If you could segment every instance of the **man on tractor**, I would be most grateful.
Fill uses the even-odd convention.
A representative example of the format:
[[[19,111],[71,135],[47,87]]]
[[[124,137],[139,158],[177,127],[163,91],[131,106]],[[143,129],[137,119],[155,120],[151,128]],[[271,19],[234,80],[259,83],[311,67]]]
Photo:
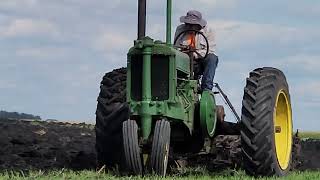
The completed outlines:
[[[202,18],[202,15],[199,11],[193,10],[188,11],[186,16],[179,17],[182,24],[177,27],[175,34],[175,45],[180,46],[190,46],[196,49],[197,53],[193,53],[195,60],[199,60],[199,62],[203,68],[202,74],[203,74],[201,85],[201,91],[207,90],[211,91],[213,87],[213,81],[218,63],[218,57],[216,54],[215,46],[216,47],[215,39],[213,31],[207,25],[207,21]],[[197,32],[202,32],[205,37],[201,36]],[[205,56],[206,52],[206,48],[208,51],[206,57]],[[207,44],[204,38],[207,38]],[[189,33],[184,33],[181,35],[182,32],[187,32]],[[209,47],[205,47],[208,43]],[[201,58],[205,57],[204,59]]]
[[[182,25],[178,26],[173,44],[171,38],[172,0],[167,0],[166,42],[157,41],[146,35],[146,0],[138,0],[138,35],[137,39],[127,53],[127,67],[118,69],[108,73],[102,78],[96,113],[96,142],[97,162],[100,167],[112,168],[135,175],[141,175],[151,172],[161,176],[165,176],[171,160],[181,157],[188,159],[188,157],[201,154],[216,157],[220,153],[210,149],[217,149],[214,142],[216,135],[241,135],[241,166],[248,174],[256,176],[285,176],[291,168],[292,146],[292,116],[289,89],[284,73],[276,68],[269,67],[257,68],[249,73],[244,90],[241,119],[226,96],[218,85],[213,83],[215,72],[218,62],[218,58],[215,53],[215,45],[213,33],[208,27],[200,12],[196,11],[189,11],[186,16],[180,18]],[[223,124],[224,112],[216,105],[215,94],[211,91],[214,85],[239,122],[226,128]],[[198,81],[203,74],[201,86]]]

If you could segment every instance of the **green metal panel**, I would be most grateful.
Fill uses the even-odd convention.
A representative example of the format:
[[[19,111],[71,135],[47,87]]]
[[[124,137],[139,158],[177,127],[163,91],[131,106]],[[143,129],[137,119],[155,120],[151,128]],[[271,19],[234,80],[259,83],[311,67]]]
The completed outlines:
[[[213,137],[216,127],[217,116],[216,113],[216,105],[214,96],[212,92],[213,91],[203,91],[200,102],[200,122],[203,132],[210,137]]]
[[[181,52],[177,50],[170,46],[168,46],[164,43],[159,41],[155,41],[152,47],[152,54],[170,55],[175,55],[176,53],[177,52],[181,53]],[[145,40],[147,39],[151,39],[148,37],[143,38],[145,39],[140,40],[136,40],[135,43],[134,47],[133,47],[129,50],[128,55],[133,55],[142,54],[143,47],[145,46]]]
[[[190,74],[190,60],[188,55],[179,51],[176,54],[175,58],[176,64],[176,69],[181,71],[187,74]]]
[[[176,98],[177,99],[173,102],[168,100],[164,101],[150,101],[149,106],[146,108],[149,114],[155,116],[164,116],[179,120],[184,121],[184,120],[189,121],[189,111],[191,111],[194,107],[193,101],[194,102],[196,98],[196,96],[195,98],[192,92],[192,91],[196,89],[196,83],[195,81],[191,81],[187,84],[186,84],[185,88],[187,87],[191,88],[190,90],[184,89],[179,89]],[[138,101],[131,101],[130,104],[131,111],[132,115],[140,115],[143,107],[142,102]]]

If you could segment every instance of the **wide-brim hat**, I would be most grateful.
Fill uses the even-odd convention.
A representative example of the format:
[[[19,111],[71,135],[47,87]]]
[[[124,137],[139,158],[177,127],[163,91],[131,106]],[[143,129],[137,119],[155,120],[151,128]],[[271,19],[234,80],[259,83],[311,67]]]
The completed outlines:
[[[196,24],[202,26],[200,27],[205,27],[207,25],[207,21],[202,18],[202,14],[198,11],[194,10],[189,10],[191,11],[188,11],[186,16],[181,16],[180,18],[180,22],[185,23],[192,24]]]

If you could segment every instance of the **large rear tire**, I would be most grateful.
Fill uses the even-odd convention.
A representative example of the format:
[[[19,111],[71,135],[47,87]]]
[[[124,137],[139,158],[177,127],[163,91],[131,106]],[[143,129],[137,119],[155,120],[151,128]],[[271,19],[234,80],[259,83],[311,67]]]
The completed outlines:
[[[96,124],[95,128],[96,136],[96,147],[98,168],[104,167],[104,165],[108,168],[116,168],[114,167],[125,168],[125,160],[123,147],[122,124],[124,121],[128,119],[129,110],[128,106],[125,102],[126,98],[125,88],[126,88],[126,68],[121,68],[108,73],[104,76],[100,86],[100,93],[98,97],[98,101],[96,113]]]
[[[292,120],[290,98],[288,85],[284,74],[278,69],[266,67],[257,69],[251,72],[244,89],[241,124],[241,135],[244,169],[248,174],[256,176],[270,176],[274,175],[279,176],[284,176],[289,172],[291,164],[292,136]]]

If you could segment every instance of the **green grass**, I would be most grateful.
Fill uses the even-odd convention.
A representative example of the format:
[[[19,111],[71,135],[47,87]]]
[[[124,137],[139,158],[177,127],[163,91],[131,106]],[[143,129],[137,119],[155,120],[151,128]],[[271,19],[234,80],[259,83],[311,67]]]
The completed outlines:
[[[309,138],[316,139],[320,139],[320,132],[299,132],[299,137],[302,138]]]
[[[41,180],[65,180],[63,179],[70,180],[91,180],[89,179],[125,180],[129,179],[134,180],[144,180],[161,179],[170,180],[168,179],[187,180],[191,180],[195,179],[204,180],[210,179],[219,180],[255,180],[255,178],[248,176],[243,172],[233,171],[226,172],[217,174],[205,172],[206,171],[200,172],[195,171],[193,174],[187,176],[181,175],[169,176],[165,178],[161,178],[156,176],[150,176],[142,177],[132,176],[120,177],[109,174],[101,173],[97,173],[93,171],[83,171],[79,172],[67,171],[54,171],[47,173],[41,172],[33,172],[27,175],[20,173],[15,173],[9,172],[3,173],[0,177],[0,179],[26,180],[40,179]],[[257,178],[257,180],[271,180],[275,179],[284,180],[320,180],[320,172],[291,172],[288,176],[279,178],[274,177],[264,178]]]

